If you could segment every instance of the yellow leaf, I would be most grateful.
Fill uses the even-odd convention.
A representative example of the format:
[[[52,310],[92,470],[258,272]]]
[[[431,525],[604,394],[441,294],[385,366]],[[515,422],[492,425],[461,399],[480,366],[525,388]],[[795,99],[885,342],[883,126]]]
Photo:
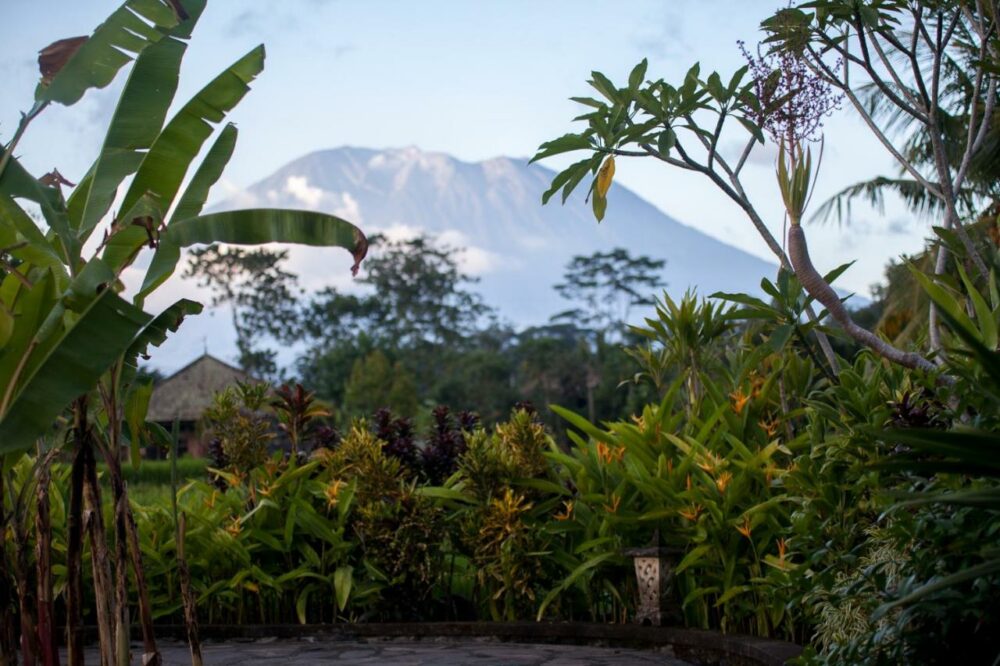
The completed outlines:
[[[615,173],[615,161],[613,156],[609,156],[600,168],[597,178],[596,190],[600,197],[605,198],[610,187]]]

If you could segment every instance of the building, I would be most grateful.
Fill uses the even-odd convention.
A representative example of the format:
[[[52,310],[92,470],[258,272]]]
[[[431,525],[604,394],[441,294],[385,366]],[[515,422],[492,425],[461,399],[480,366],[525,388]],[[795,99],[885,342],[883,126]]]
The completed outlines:
[[[179,453],[199,457],[206,455],[209,442],[202,432],[202,415],[211,404],[216,393],[237,382],[245,382],[254,380],[250,375],[206,353],[158,384],[153,390],[146,420],[158,423],[170,431],[175,420],[179,421],[180,430]],[[148,457],[161,457],[154,451],[150,451]]]

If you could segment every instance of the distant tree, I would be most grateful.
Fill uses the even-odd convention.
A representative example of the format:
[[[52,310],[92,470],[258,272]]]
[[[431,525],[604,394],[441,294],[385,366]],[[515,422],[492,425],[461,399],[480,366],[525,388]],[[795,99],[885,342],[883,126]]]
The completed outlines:
[[[659,275],[667,261],[643,256],[632,257],[624,248],[616,248],[607,252],[596,252],[588,256],[575,255],[567,266],[562,282],[554,287],[562,297],[583,306],[554,315],[553,320],[567,321],[602,331],[618,328],[627,320],[632,307],[644,305],[653,305],[656,290],[665,286]]]
[[[480,296],[467,288],[476,281],[459,269],[453,248],[438,245],[430,238],[421,236],[410,240],[391,241],[375,235],[364,275],[359,281],[373,288],[370,294],[344,294],[331,287],[319,292],[305,308],[301,328],[311,347],[307,357],[321,360],[321,368],[312,368],[308,374],[327,373],[320,382],[331,390],[337,382],[348,382],[344,363],[358,346],[361,335],[372,350],[377,349],[398,360],[416,382],[415,392],[423,399],[433,400],[437,389],[459,370],[448,361],[475,347],[480,325],[492,319],[493,310],[484,304]],[[452,393],[464,392],[452,386]]]
[[[448,405],[457,411],[469,411],[478,413],[486,423],[495,422],[506,418],[514,404],[523,398],[514,382],[514,346],[516,342],[515,333],[507,327],[493,325],[474,334],[459,348],[450,347],[439,350],[435,379],[429,391],[433,403]]]
[[[184,276],[197,278],[199,286],[211,289],[213,306],[228,304],[231,308],[232,322],[236,332],[240,366],[252,375],[262,378],[275,379],[277,374],[276,352],[272,349],[259,347],[262,339],[269,337],[280,342],[294,341],[298,334],[299,311],[297,306],[298,278],[283,266],[289,256],[287,250],[272,250],[265,248],[246,250],[240,248],[212,245],[191,251]]]
[[[142,364],[136,371],[136,375],[133,381],[137,384],[147,384],[151,383],[155,385],[160,383],[165,377],[162,372],[154,368]]]
[[[416,414],[418,403],[417,394],[412,375],[398,362],[393,363],[382,350],[375,350],[365,357],[355,361],[344,390],[344,410],[351,416],[369,415],[382,408],[389,408],[393,413],[410,418]]]
[[[480,296],[468,290],[467,286],[477,281],[459,269],[452,248],[437,245],[432,239],[423,236],[401,241],[389,241],[379,235],[370,239],[373,250],[366,264],[366,273],[358,282],[371,286],[374,293],[368,296],[344,295],[331,287],[319,293],[309,306],[305,327],[309,335],[335,343],[351,331],[365,330],[377,343],[401,348],[413,348],[425,343],[455,344],[476,330],[479,323],[493,311],[482,302]]]
[[[326,347],[314,347],[298,358],[296,363],[299,380],[303,385],[315,391],[320,398],[336,405],[343,405],[345,384],[356,361],[365,357],[374,351],[374,344],[368,335],[363,332],[356,336],[343,338],[340,343]]]

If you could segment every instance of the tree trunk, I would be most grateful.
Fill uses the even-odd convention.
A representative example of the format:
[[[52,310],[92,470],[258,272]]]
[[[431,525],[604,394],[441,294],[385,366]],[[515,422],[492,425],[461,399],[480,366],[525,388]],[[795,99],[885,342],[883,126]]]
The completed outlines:
[[[136,585],[138,590],[140,617],[144,645],[143,666],[161,666],[162,658],[156,644],[151,607],[142,559],[137,528],[133,514],[127,500],[127,487],[125,488],[125,496],[127,528],[131,561],[136,580]]]
[[[15,574],[18,578],[18,589],[20,624],[20,641],[22,662],[24,666],[36,666],[37,642],[36,627],[33,610],[34,595],[32,593],[30,584],[27,578],[26,557],[22,558],[19,552],[15,559],[20,560],[15,569]],[[19,543],[17,547],[18,551],[26,551],[27,543]]]
[[[90,541],[96,611],[102,666],[114,666],[118,663],[115,658],[116,649],[114,625],[112,613],[112,605],[114,601],[114,586],[112,582],[103,516],[100,490],[97,479],[96,464],[92,447],[88,445],[84,447],[85,473],[84,493],[87,505],[85,524]]]
[[[23,666],[35,666],[38,653],[37,626],[35,618],[36,602],[34,591],[31,584],[29,560],[29,528],[27,522],[27,509],[22,495],[12,509],[11,518],[14,546],[15,550],[13,572],[16,582],[20,620],[20,647]]]
[[[828,310],[830,315],[843,329],[852,338],[884,358],[909,368],[932,372],[938,368],[919,354],[901,350],[856,324],[834,290],[826,282],[814,267],[809,254],[805,234],[800,224],[794,222],[788,226],[788,254],[796,275],[804,289]]]
[[[8,561],[7,543],[0,543],[0,599],[0,666],[14,666],[16,658],[16,630],[14,626],[14,615],[11,609],[15,595],[11,586],[12,580],[8,573],[11,569],[11,565]],[[0,533],[5,533],[8,518],[6,513],[4,500],[5,496],[4,477],[0,468]]]
[[[128,547],[126,527],[126,503],[123,480],[119,466],[111,462],[115,454],[108,455],[114,505],[115,552],[113,577],[115,590],[113,611],[116,650],[118,666],[129,666],[131,660],[130,649],[130,636],[128,602]]]
[[[37,503],[35,521],[36,537],[37,601],[37,630],[41,663],[45,666],[59,666],[58,646],[54,623],[54,609],[51,561],[52,557],[51,542],[52,533],[51,528],[49,493],[51,478],[51,464],[53,457],[50,453],[43,459],[39,449],[39,466],[37,479],[36,496]]]
[[[198,632],[196,601],[190,583],[190,575],[185,557],[184,546],[186,530],[186,518],[184,513],[180,513],[177,520],[176,535],[178,566],[178,572],[184,611],[184,616],[187,634],[191,652],[192,666],[202,666],[202,657]]]
[[[74,452],[71,475],[70,503],[67,519],[67,547],[66,638],[69,666],[84,666],[82,635],[82,578],[84,481],[85,475],[85,450],[89,445],[89,429],[87,421],[87,397],[80,397],[74,405],[74,429],[73,440]]]

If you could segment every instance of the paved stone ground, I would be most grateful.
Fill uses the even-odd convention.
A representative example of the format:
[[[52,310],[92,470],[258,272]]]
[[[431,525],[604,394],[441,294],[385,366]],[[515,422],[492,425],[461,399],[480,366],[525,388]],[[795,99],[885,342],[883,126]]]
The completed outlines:
[[[463,666],[468,664],[498,666],[689,666],[669,653],[616,648],[563,645],[510,643],[487,640],[413,640],[360,642],[344,641],[263,639],[251,642],[207,643],[203,645],[204,666],[236,666],[293,664],[297,666],[315,666],[331,664],[345,664],[391,666]],[[179,642],[160,641],[165,666],[189,666],[191,662],[187,645]],[[87,650],[86,663],[100,663],[97,651]],[[133,663],[141,662],[141,645],[133,645]]]

